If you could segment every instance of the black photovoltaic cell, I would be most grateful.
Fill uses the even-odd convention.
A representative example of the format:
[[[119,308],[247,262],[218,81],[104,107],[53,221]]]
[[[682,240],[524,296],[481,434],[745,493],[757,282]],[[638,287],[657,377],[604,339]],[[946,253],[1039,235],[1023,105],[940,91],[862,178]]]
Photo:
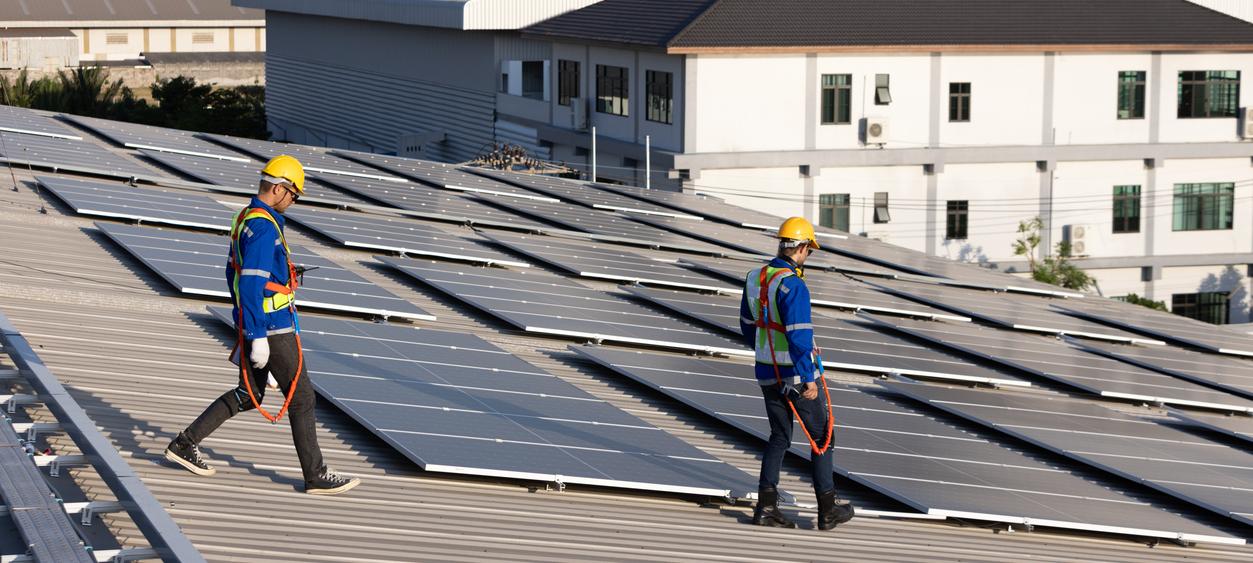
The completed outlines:
[[[243,162],[152,151],[148,150],[140,150],[144,156],[201,182],[221,187],[223,191],[245,195],[256,194],[260,181],[260,172],[265,163],[259,161]],[[313,178],[306,177],[305,194],[301,199],[307,202],[313,202],[343,206],[349,206],[363,204],[363,200],[352,195],[343,193]]]
[[[374,214],[329,211],[306,208],[291,208],[284,214],[287,218],[305,227],[313,230],[347,247],[388,251],[421,256],[450,259],[484,264],[529,267],[528,263],[485,246],[482,238],[467,231],[467,236],[451,233],[435,226],[411,219]]]
[[[1253,412],[1253,400],[1240,397],[1085,351],[1074,345],[1053,338],[973,326],[969,324],[880,317],[868,317],[879,323],[917,337],[1043,377],[1104,397],[1243,412]]]
[[[1156,507],[1142,499],[1114,490],[1094,473],[1074,471],[1007,448],[981,435],[958,429],[918,409],[908,408],[859,389],[831,384],[831,397],[836,426],[833,445],[836,472],[927,513],[955,517],[1146,536],[1240,544],[1244,541],[1222,531]],[[573,351],[608,369],[643,384],[764,441],[770,435],[760,392],[749,365],[615,350],[602,347],[572,346]],[[802,432],[795,431],[791,452],[807,458],[810,450]]]
[[[551,228],[543,224],[491,206],[471,196],[414,182],[399,183],[387,182],[344,176],[325,175],[319,177],[320,182],[397,209],[398,213],[428,219],[481,226],[505,228],[519,230],[538,231]]]
[[[1247,356],[1253,356],[1253,336],[1181,316],[1129,304],[1100,300],[1092,300],[1079,303],[1066,303],[1055,305],[1058,309],[1074,315],[1186,345],[1224,354]]]
[[[658,491],[743,498],[756,488],[756,479],[653,426],[475,336],[466,334],[307,316],[301,319],[301,334],[310,380],[320,394],[427,471],[491,476]],[[230,309],[212,308],[214,315],[230,324]]]
[[[5,105],[0,105],[0,131],[74,140],[83,140],[81,135],[57,121],[49,115],[28,109]]]
[[[420,281],[525,331],[577,338],[583,338],[679,349],[742,355],[752,354],[736,342],[638,305],[622,295],[589,288],[562,277],[539,271],[516,271],[494,268],[479,268],[452,264],[380,257],[381,261]]]
[[[1191,411],[1187,412],[1171,409],[1170,415],[1191,425],[1201,427],[1252,443],[1253,443],[1253,417],[1246,416],[1205,414]]]
[[[558,201],[554,198],[540,195],[525,189],[486,178],[462,170],[459,166],[416,159],[346,151],[332,151],[335,154],[387,172],[392,174],[438,188],[489,195],[507,196],[525,199],[537,199],[547,201]]]
[[[181,232],[154,228],[102,223],[96,223],[96,227],[180,291],[187,294],[229,297],[225,273],[229,239],[223,236]],[[303,285],[297,290],[297,303],[299,307],[424,320],[435,320],[433,315],[324,258],[294,244],[291,248],[293,263],[318,268],[305,273]]]
[[[1121,413],[1086,402],[1076,400],[905,384],[884,384],[891,389],[957,415],[1111,473],[1127,478],[1246,524],[1253,522],[1253,454],[1208,440],[1157,422]]]
[[[145,149],[157,151],[247,162],[251,160],[212,143],[196,138],[194,132],[167,128],[66,114],[61,114],[61,118],[93,132],[120,146],[135,149]]]
[[[639,214],[655,215],[699,221],[701,217],[601,189],[585,182],[535,174],[527,174],[491,169],[466,167],[466,171],[537,192],[548,197],[580,204],[588,207]]]
[[[1011,295],[1006,293],[951,287],[927,283],[876,279],[867,282],[886,291],[1008,328],[1025,331],[1057,334],[1123,342],[1136,342],[1148,344],[1165,344],[1159,341],[1104,325],[1062,314],[1050,307],[1058,298],[1023,295]]]
[[[719,221],[738,226],[767,230],[777,229],[785,218],[732,205],[718,198],[702,194],[691,194],[673,191],[646,189],[631,186],[600,184],[595,185],[600,188],[683,212],[698,215],[710,220]]]
[[[887,270],[873,264],[831,253],[827,253],[817,256],[811,256],[804,266],[807,272],[819,270],[851,274],[890,278],[895,277],[901,273]],[[741,258],[690,257],[681,259],[680,263],[738,281],[743,281],[744,274],[751,268],[763,264],[766,258]]]
[[[773,256],[777,254],[778,246],[778,239],[770,234],[762,231],[737,227],[711,221],[695,221],[657,216],[631,215],[632,220],[660,229],[677,233],[694,239],[721,246],[732,251],[753,255],[766,256]]]
[[[206,133],[199,133],[198,137],[232,149],[241,154],[250,155],[256,159],[265,161],[284,154],[297,158],[303,165],[307,173],[318,175],[327,174],[352,176],[382,181],[403,182],[401,179],[368,166],[339,157],[324,149],[304,145],[285,143]]]
[[[730,291],[738,289],[733,285],[722,280],[693,272],[670,263],[650,259],[642,255],[625,250],[623,246],[544,236],[521,236],[498,234],[488,234],[486,238],[515,251],[577,276],[640,283],[651,285],[715,291]]]
[[[229,231],[234,214],[231,210],[207,197],[177,191],[131,187],[125,184],[52,177],[36,176],[38,183],[80,214],[136,220],[146,222],[224,231]]]
[[[719,255],[725,253],[728,249],[633,221],[621,215],[601,210],[576,207],[567,203],[539,201],[500,196],[480,196],[484,200],[509,211],[540,219],[574,232],[586,233],[590,238],[646,246],[698,253]]]
[[[1100,343],[1088,341],[1074,341],[1082,348],[1136,365],[1206,385],[1249,398],[1253,398],[1253,360],[1196,351],[1170,346],[1141,346]]]
[[[843,314],[830,316],[820,315],[813,317],[815,340],[822,351],[823,364],[828,368],[886,374],[899,374],[955,381],[1003,385],[1028,386],[1027,382],[1007,373],[972,364],[964,359],[941,351],[919,346]],[[734,335],[739,335],[739,295],[697,295],[686,292],[630,287],[626,291],[650,302]]]
[[[126,179],[135,178],[151,179],[165,177],[162,173],[145,167],[127,156],[112,152],[88,140],[78,140],[14,133],[0,132],[0,160],[13,165],[47,168],[57,171],[75,172]]]

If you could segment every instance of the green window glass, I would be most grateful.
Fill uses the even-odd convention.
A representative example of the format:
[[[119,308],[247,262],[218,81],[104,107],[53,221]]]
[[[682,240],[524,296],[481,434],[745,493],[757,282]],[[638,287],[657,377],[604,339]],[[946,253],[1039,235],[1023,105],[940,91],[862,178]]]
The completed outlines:
[[[1144,119],[1146,83],[1146,71],[1121,71],[1118,76],[1118,119]]]
[[[1180,71],[1179,75],[1177,117],[1185,118],[1237,117],[1239,109],[1240,71]]]
[[[968,200],[951,200],[946,202],[946,239],[968,239],[968,227],[969,209]]]
[[[821,124],[851,124],[851,74],[822,74],[821,111]]]
[[[969,122],[971,119],[971,83],[950,83],[949,104],[949,121],[954,122]]]
[[[850,208],[851,194],[820,194],[819,199],[819,220],[820,226],[836,229],[845,232],[850,232]]]
[[[1213,324],[1228,324],[1229,294],[1225,292],[1201,292],[1186,294],[1173,294],[1171,310],[1175,314]]]
[[[1137,185],[1123,185],[1113,187],[1113,233],[1140,233],[1141,197],[1141,187]]]
[[[1228,230],[1233,228],[1233,215],[1234,183],[1200,183],[1196,184],[1175,184],[1173,207],[1173,231],[1214,230]]]

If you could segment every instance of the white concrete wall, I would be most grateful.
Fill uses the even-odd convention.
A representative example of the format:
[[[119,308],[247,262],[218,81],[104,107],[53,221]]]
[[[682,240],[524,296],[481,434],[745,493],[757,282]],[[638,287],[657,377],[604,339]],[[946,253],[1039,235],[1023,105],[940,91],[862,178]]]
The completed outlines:
[[[1012,244],[1017,238],[1017,226],[1020,221],[1027,220],[1039,214],[1038,195],[1040,174],[1033,163],[1012,163],[1008,164],[983,164],[949,165],[937,177],[938,190],[935,203],[937,254],[950,259],[974,262],[1013,260]],[[951,200],[965,200],[969,202],[968,238],[964,240],[945,240],[946,224],[946,203]],[[926,200],[925,193],[911,205],[921,207]],[[892,228],[917,230],[916,225],[899,225]]]
[[[1078,54],[1060,53],[1055,56],[1054,86],[1053,92],[1055,107],[1054,122],[1055,144],[1148,143],[1150,131],[1148,108],[1152,106],[1154,96],[1161,97],[1170,107],[1166,114],[1175,110],[1173,89],[1168,96],[1149,87],[1152,58],[1148,53],[1116,54]],[[1145,119],[1117,119],[1119,71],[1146,71]]]
[[[1162,57],[1162,78],[1158,92],[1163,100],[1161,118],[1160,142],[1239,141],[1237,118],[1189,118],[1181,119],[1177,117],[1177,91],[1180,71],[1219,70],[1234,70],[1241,71],[1240,107],[1248,107],[1253,100],[1253,88],[1248,87],[1249,81],[1253,79],[1253,54],[1204,53],[1200,54],[1169,54]]]
[[[850,195],[849,228],[852,233],[864,233],[868,236],[910,248],[922,249],[925,245],[926,214],[922,202],[926,196],[927,179],[920,167],[859,167],[822,169],[814,179],[813,203],[805,209],[805,217],[818,224],[818,201],[821,195],[845,193]],[[889,207],[892,221],[885,224],[876,224],[873,220],[874,193],[889,191]],[[784,216],[797,215],[797,210],[784,209],[775,214]]]
[[[1025,55],[945,55],[941,57],[940,88],[940,146],[1021,145],[1040,144],[1042,134],[1044,57],[1039,54]],[[971,118],[969,122],[950,122],[948,111],[949,84],[956,82],[971,82]]]
[[[1205,159],[1201,160],[1177,160],[1167,161],[1166,166],[1158,170],[1158,202],[1153,214],[1157,215],[1155,254],[1169,255],[1202,253],[1218,253],[1253,252],[1253,168],[1246,159]],[[1234,224],[1232,230],[1187,231],[1173,232],[1172,217],[1174,184],[1199,182],[1232,182],[1236,184],[1234,198]]]
[[[1169,221],[1170,207],[1160,208],[1162,196],[1169,200],[1172,187],[1158,184],[1157,191],[1159,208],[1148,209],[1149,190],[1148,173],[1142,161],[1108,161],[1104,162],[1059,162],[1053,173],[1053,241],[1061,242],[1065,226],[1085,226],[1085,254],[1094,258],[1144,255],[1150,214],[1157,214],[1156,222]],[[1141,206],[1140,233],[1113,233],[1112,193],[1115,185],[1141,185]],[[1035,193],[1022,193],[1023,198],[1036,197]],[[1163,247],[1161,253],[1169,253]]]
[[[1242,265],[1220,266],[1165,268],[1161,279],[1155,283],[1155,299],[1165,302],[1168,308],[1172,305],[1172,294],[1181,294],[1218,291],[1229,292],[1229,323],[1243,323],[1251,321],[1250,308],[1250,280],[1246,275],[1248,270],[1243,264]]]
[[[700,56],[695,61],[697,86],[694,98],[685,98],[685,105],[696,108],[696,119],[687,123],[687,128],[694,128],[694,145],[684,147],[686,152],[726,152],[780,150],[800,150],[805,148],[806,112],[806,59],[804,55],[763,55],[759,56]]]

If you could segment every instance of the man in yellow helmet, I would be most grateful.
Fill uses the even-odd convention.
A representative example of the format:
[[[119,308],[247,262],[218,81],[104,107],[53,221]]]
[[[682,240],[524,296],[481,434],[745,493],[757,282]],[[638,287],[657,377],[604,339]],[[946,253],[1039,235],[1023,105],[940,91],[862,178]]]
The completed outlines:
[[[223,423],[238,413],[256,408],[271,421],[277,421],[284,413],[273,416],[260,406],[268,378],[272,375],[287,400],[284,408],[290,408],[290,426],[305,482],[305,492],[312,494],[335,494],[349,490],[359,483],[358,479],[339,476],[325,465],[317,440],[314,415],[315,393],[308,377],[299,338],[299,327],[295,303],[298,273],[292,262],[285,238],[283,213],[304,194],[305,174],[302,166],[293,156],[281,155],[269,161],[262,171],[258,193],[236,218],[232,227],[226,280],[235,304],[233,311],[239,337],[236,350],[240,370],[239,385],[218,398],[184,431],[175,438],[166,449],[165,457],[198,475],[211,476],[216,471],[206,463],[197,445]]]
[[[756,357],[755,373],[763,395],[771,433],[761,467],[757,505],[752,519],[755,525],[792,528],[797,525],[784,516],[777,506],[779,477],[783,457],[792,444],[793,416],[798,419],[811,447],[812,480],[819,507],[818,528],[827,531],[853,517],[852,505],[838,503],[833,478],[833,430],[829,396],[822,381],[823,393],[819,392],[821,363],[814,340],[809,291],[804,281],[803,266],[812,251],[820,248],[812,224],[803,218],[793,216],[784,222],[778,232],[779,243],[777,256],[764,266],[748,272],[741,304],[741,329],[745,344],[754,349]]]

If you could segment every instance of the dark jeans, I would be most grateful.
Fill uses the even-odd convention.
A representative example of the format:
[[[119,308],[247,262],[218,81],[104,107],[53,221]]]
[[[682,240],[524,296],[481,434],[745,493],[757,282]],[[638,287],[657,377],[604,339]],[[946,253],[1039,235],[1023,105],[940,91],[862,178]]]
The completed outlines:
[[[295,446],[305,480],[312,481],[324,467],[323,458],[316,437],[314,408],[316,400],[315,392],[307,374],[307,366],[302,366],[300,378],[286,415],[289,421]],[[299,349],[295,335],[288,333],[268,337],[270,355],[268,363],[264,368],[256,369],[249,363],[248,372],[251,378],[253,392],[259,403],[263,400],[267,382],[267,375],[272,374],[283,394],[277,403],[266,410],[276,415],[289,391],[297,368]],[[200,443],[227,420],[239,413],[254,409],[245,386],[242,369],[238,386],[220,396],[186,429],[186,436],[194,443]],[[249,342],[244,343],[240,361],[247,362],[251,349]]]
[[[781,391],[781,387],[778,383],[761,387],[771,430],[768,446],[762,461],[759,483],[760,488],[777,488],[783,459],[792,442],[793,428],[793,413]],[[814,440],[820,447],[826,440],[826,425],[830,413],[826,396],[819,383],[819,396],[813,400],[807,400],[797,395],[792,399],[797,412]],[[833,466],[833,446],[820,456],[814,456],[806,440],[804,448],[811,453],[812,482],[816,493],[820,494],[834,489]]]

